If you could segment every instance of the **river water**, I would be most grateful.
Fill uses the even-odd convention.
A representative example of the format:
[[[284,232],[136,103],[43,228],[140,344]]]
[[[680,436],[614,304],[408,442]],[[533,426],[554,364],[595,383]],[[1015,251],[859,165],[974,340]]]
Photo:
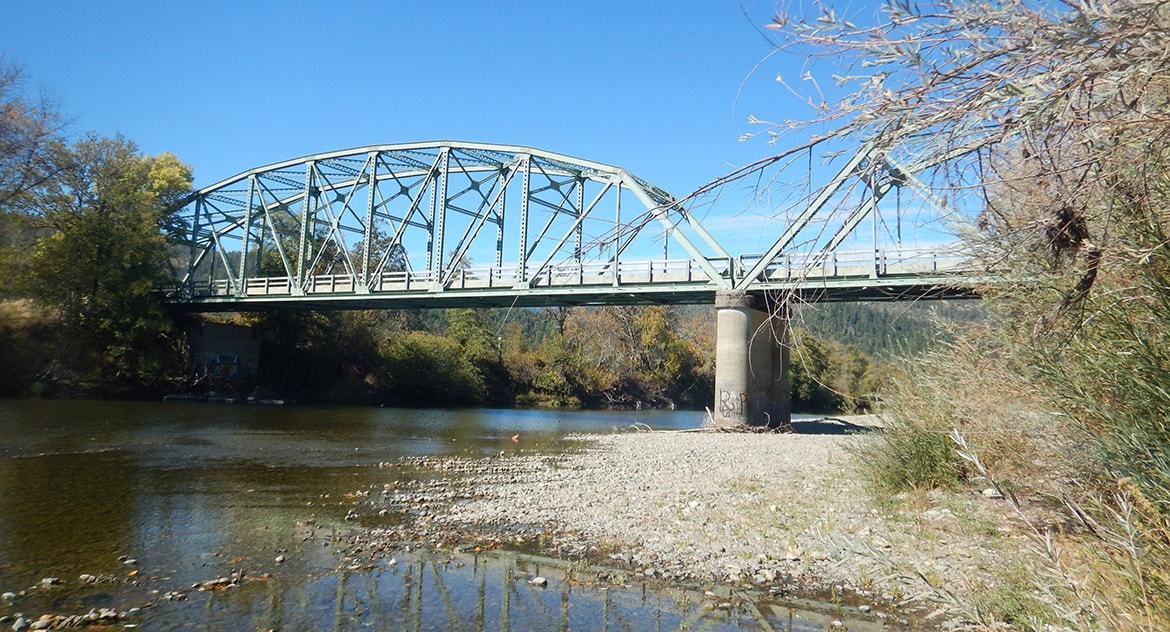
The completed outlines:
[[[676,411],[604,411],[439,410],[78,401],[0,401],[0,591],[17,595],[0,603],[0,629],[8,630],[19,613],[32,622],[43,614],[78,615],[95,608],[140,609],[114,627],[161,630],[533,630],[822,629],[836,618],[832,605],[750,599],[728,609],[712,609],[698,589],[609,586],[588,581],[588,572],[561,561],[513,552],[446,554],[401,551],[391,560],[380,559],[360,568],[345,567],[330,547],[331,537],[349,534],[358,526],[345,520],[356,490],[381,488],[390,475],[378,464],[416,455],[483,455],[516,450],[563,451],[565,434],[609,431],[639,423],[658,429],[697,427],[703,413]],[[239,585],[220,590],[214,580],[242,575]],[[849,621],[850,629],[882,629],[877,625]],[[528,583],[537,574],[550,580],[546,588]]]

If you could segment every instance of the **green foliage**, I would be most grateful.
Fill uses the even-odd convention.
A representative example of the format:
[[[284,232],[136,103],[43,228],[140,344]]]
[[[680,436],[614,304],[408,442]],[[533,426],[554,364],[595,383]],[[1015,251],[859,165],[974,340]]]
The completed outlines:
[[[448,323],[446,336],[458,344],[465,358],[472,363],[483,384],[484,395],[480,401],[493,404],[510,404],[514,398],[515,389],[505,371],[503,360],[502,338],[496,334],[498,327],[492,324],[489,317],[490,313],[483,310],[467,309],[455,309],[448,312]]]
[[[1120,304],[1115,293],[1102,293],[1088,299],[1083,307],[1095,316],[1079,325],[1074,337],[1059,347],[1058,353],[1046,354],[1036,362],[1042,378],[1055,389],[1055,403],[1089,429],[1099,440],[1104,464],[1115,478],[1129,477],[1165,519],[1170,519],[1170,252],[1164,245],[1153,251],[1135,279],[1133,295]]]
[[[18,291],[59,314],[61,328],[57,356],[52,374],[56,380],[79,386],[90,384],[130,393],[161,378],[171,371],[170,321],[154,300],[153,291],[163,278],[166,258],[165,230],[178,199],[191,189],[190,169],[168,154],[152,157],[139,154],[134,144],[124,139],[87,138],[69,148],[59,147],[54,160],[60,170],[42,184],[25,206],[26,221],[39,229],[22,244],[18,265],[26,282]]]
[[[327,401],[356,404],[370,404],[371,396],[368,381],[381,366],[382,360],[378,352],[378,339],[386,326],[386,313],[373,311],[328,312],[279,311],[270,313],[245,315],[241,323],[252,327],[261,340],[260,384],[281,393],[295,393],[295,398],[302,401]],[[241,384],[235,387],[246,391],[250,385]]]
[[[793,312],[793,321],[817,337],[840,344],[854,347],[870,357],[888,360],[920,354],[934,347],[938,342],[950,340],[947,323],[973,323],[985,320],[987,315],[980,302],[971,300],[953,300],[898,303],[828,303],[802,306]]]
[[[947,433],[956,428],[969,438],[984,464],[997,476],[1032,494],[1043,489],[1054,479],[1065,478],[1086,464],[1076,452],[1083,451],[1083,437],[1045,412],[1043,392],[1027,368],[1012,361],[1013,347],[1003,341],[998,330],[986,326],[968,328],[952,342],[914,358],[903,361],[899,371],[889,373],[881,389],[881,413],[886,428],[861,448],[867,476],[884,493],[896,493],[919,487],[951,487],[967,473]]]
[[[562,344],[548,347],[552,355],[545,363],[560,375],[549,375],[558,386],[564,381],[575,398],[590,405],[623,406],[679,406],[701,407],[712,402],[713,363],[704,360],[713,356],[713,348],[701,352],[697,341],[679,335],[691,328],[682,326],[683,320],[675,310],[658,306],[575,309],[553,315],[562,318],[558,329],[563,328]]]
[[[1045,603],[1034,590],[1035,569],[1023,560],[1008,560],[997,575],[977,592],[974,599],[976,610],[984,614],[984,618],[993,621],[1006,623],[1020,629],[1030,629],[1043,628],[1045,623],[1054,619],[1050,605]]]
[[[448,310],[447,319],[447,329],[446,336],[456,342],[463,350],[465,356],[475,364],[480,365],[487,365],[497,361],[499,349],[496,337],[486,321],[482,310],[464,308]]]
[[[262,341],[261,385],[306,401],[406,404],[647,407],[682,406],[699,409],[713,402],[714,354],[714,321],[711,308],[679,310],[654,306],[549,310],[425,310],[417,312],[279,312],[249,315],[243,322],[255,328]],[[800,409],[830,412],[867,406],[880,372],[860,351],[822,341],[805,333],[800,336],[802,352],[793,367]],[[815,356],[815,376],[802,368]]]
[[[790,379],[793,409],[798,412],[830,413],[835,412],[856,412],[868,410],[873,404],[874,397],[883,380],[883,370],[864,353],[852,346],[847,346],[821,339],[798,327],[794,327],[791,334],[792,346],[790,354]]]
[[[881,497],[888,497],[919,488],[952,488],[960,482],[963,471],[961,463],[947,434],[948,428],[923,422],[919,420],[901,421],[891,419],[881,434],[858,450],[861,455],[860,461],[868,475],[867,479]]]
[[[842,396],[831,387],[832,380],[831,357],[833,351],[829,343],[795,327],[792,333],[793,348],[790,354],[790,380],[793,409],[800,412],[833,411],[839,410],[843,402]]]
[[[485,385],[482,377],[456,341],[424,332],[409,332],[386,341],[380,350],[385,362],[385,383],[378,383],[378,390],[389,404],[410,406],[443,404],[448,405],[469,405],[483,403],[485,396]]]

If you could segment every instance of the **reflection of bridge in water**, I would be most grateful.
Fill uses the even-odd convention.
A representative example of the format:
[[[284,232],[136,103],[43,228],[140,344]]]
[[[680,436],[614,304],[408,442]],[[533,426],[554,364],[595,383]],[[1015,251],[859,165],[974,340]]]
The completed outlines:
[[[199,312],[287,308],[356,309],[714,303],[718,309],[716,420],[726,423],[782,423],[788,416],[785,304],[790,300],[896,300],[968,295],[979,276],[954,248],[912,248],[902,244],[901,208],[895,209],[896,240],[879,204],[889,191],[918,186],[914,173],[927,165],[904,166],[865,148],[852,155],[826,186],[812,190],[763,229],[781,233],[764,252],[731,254],[694,214],[666,192],[620,168],[525,147],[443,142],[376,146],[314,155],[254,169],[195,192],[180,213],[171,260],[177,274],[169,292],[171,302]]]
[[[827,629],[841,616],[817,611],[807,601],[794,610],[790,604],[763,599],[756,593],[718,589],[719,595],[708,595],[698,588],[651,588],[616,570],[607,571],[568,562],[514,553],[496,551],[482,554],[453,553],[451,557],[436,557],[440,552],[428,553],[413,560],[359,571],[342,571],[317,581],[336,582],[332,603],[304,603],[293,594],[270,592],[264,605],[253,609],[262,628],[280,622],[279,629],[348,630],[472,630],[476,631],[553,630],[641,631],[646,630],[773,630]],[[845,620],[851,630],[866,622]],[[546,579],[544,586],[531,583],[537,576]],[[238,595],[222,594],[225,601],[238,600]]]

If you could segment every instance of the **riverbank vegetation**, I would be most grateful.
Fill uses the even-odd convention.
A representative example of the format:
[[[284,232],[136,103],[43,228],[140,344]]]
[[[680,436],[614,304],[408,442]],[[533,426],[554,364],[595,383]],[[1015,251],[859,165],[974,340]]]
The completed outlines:
[[[922,499],[922,490],[990,486],[1019,511],[1016,532],[1033,541],[1034,557],[1005,565],[1001,577],[977,578],[984,585],[962,603],[973,623],[988,628],[1162,630],[1170,628],[1170,376],[1170,138],[1170,5],[1150,0],[1048,4],[998,0],[920,5],[896,0],[886,5],[880,25],[833,12],[827,5],[815,16],[783,15],[770,26],[779,46],[833,58],[845,95],[826,105],[815,123],[921,160],[943,161],[928,183],[939,196],[974,202],[977,212],[962,236],[984,266],[1002,279],[982,291],[993,324],[965,331],[945,348],[928,353],[891,377],[884,395],[887,431],[864,448],[870,476],[885,498]]]

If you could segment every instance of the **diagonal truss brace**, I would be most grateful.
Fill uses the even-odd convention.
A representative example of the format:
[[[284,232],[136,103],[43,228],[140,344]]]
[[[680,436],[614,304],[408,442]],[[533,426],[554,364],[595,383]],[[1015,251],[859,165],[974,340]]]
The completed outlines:
[[[971,151],[964,148],[951,151],[938,156],[915,162],[908,166],[904,166],[888,155],[882,160],[887,177],[877,182],[870,184],[871,190],[862,204],[852,212],[823,249],[809,262],[811,267],[819,266],[876,207],[878,203],[892,188],[909,185],[920,193],[930,203],[940,210],[950,213],[934,196],[915,174],[967,154]]]
[[[745,289],[755,281],[773,262],[780,253],[790,245],[800,231],[804,229],[829,201],[855,173],[859,166],[869,158],[875,150],[871,143],[866,143],[855,152],[838,173],[816,196],[796,219],[745,275],[736,281],[735,289]]]

